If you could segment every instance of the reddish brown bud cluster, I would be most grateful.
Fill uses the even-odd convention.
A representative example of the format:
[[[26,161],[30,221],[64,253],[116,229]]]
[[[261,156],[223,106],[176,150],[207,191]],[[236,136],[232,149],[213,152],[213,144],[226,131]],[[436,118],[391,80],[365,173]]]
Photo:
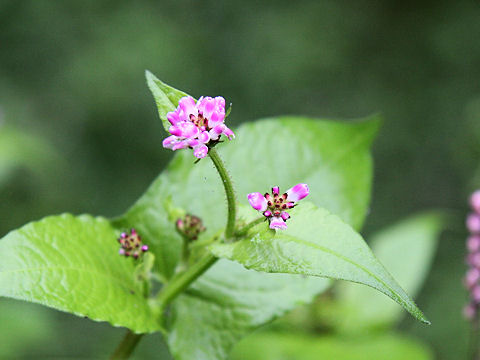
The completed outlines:
[[[204,232],[206,229],[203,224],[202,220],[198,217],[193,215],[188,214],[183,218],[179,218],[176,222],[176,226],[177,230],[181,235],[190,240],[197,240],[200,233]]]
[[[139,258],[140,255],[148,250],[148,245],[143,245],[140,237],[137,233],[135,229],[132,228],[130,233],[123,232],[118,239],[119,244],[120,243],[121,247],[119,250],[119,254],[127,257],[131,256],[135,259]]]

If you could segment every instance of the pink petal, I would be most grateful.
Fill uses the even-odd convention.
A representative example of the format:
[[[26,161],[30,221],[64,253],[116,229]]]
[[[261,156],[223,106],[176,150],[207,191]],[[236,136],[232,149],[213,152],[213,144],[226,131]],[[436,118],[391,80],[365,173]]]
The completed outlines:
[[[236,137],[235,136],[232,130],[225,126],[225,128],[223,132],[227,137],[230,141],[231,140]]]
[[[223,97],[219,96],[217,96],[216,98],[215,96],[216,107],[220,109],[222,108],[225,109],[225,99]]]
[[[172,150],[175,151],[181,149],[187,148],[189,145],[187,140],[179,140],[172,148]]]
[[[215,102],[213,98],[209,97],[205,97],[198,100],[197,106],[199,113],[202,113],[204,117],[210,120],[213,112],[215,108]]]
[[[182,130],[178,127],[173,125],[169,127],[169,132],[173,135],[177,136],[178,137],[182,136]]]
[[[201,141],[203,143],[208,143],[210,139],[210,137],[209,132],[205,131],[204,131],[200,133],[198,137],[199,141]]]
[[[270,228],[273,229],[279,229],[283,230],[287,228],[287,225],[284,220],[280,217],[274,216],[270,221]]]
[[[217,112],[213,112],[208,119],[209,119],[209,125],[210,127],[214,127],[223,123],[224,119],[224,117],[221,117]]]
[[[287,195],[287,201],[292,202],[296,202],[306,197],[309,193],[309,189],[307,184],[298,184],[286,191]]]
[[[176,126],[180,128],[182,132],[182,136],[186,138],[194,138],[198,135],[199,131],[199,130],[196,125],[191,122],[187,121],[176,124],[178,125]]]
[[[188,146],[192,147],[192,148],[196,147],[202,143],[197,139],[188,139]]]
[[[290,216],[288,212],[282,212],[281,214],[281,218],[285,221],[290,218]]]
[[[267,204],[267,200],[265,198],[262,194],[258,192],[253,192],[255,193],[249,193],[247,197],[250,204],[254,209],[262,212],[266,210],[268,206]]]
[[[188,96],[184,97],[179,100],[179,106],[186,116],[188,119],[190,115],[198,116],[198,112],[196,107],[195,105],[195,101],[192,97]]]
[[[179,140],[177,136],[172,135],[164,139],[162,143],[163,147],[166,148],[172,149],[175,144],[178,143]]]
[[[200,159],[206,157],[208,153],[208,148],[206,145],[202,144],[197,146],[194,148],[194,156]]]
[[[177,122],[181,121],[180,117],[179,116],[179,109],[178,109],[173,112],[171,112],[167,113],[167,119],[172,125],[176,125]]]
[[[210,138],[213,140],[217,140],[221,134],[222,134],[225,127],[225,125],[221,124],[223,125],[218,125],[212,128],[209,132]]]

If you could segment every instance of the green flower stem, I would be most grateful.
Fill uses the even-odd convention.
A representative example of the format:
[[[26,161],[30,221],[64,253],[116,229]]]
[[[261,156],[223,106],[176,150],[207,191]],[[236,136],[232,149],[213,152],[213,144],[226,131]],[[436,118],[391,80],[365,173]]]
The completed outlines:
[[[211,148],[208,153],[214,164],[222,180],[225,190],[227,199],[228,209],[228,216],[225,234],[226,240],[232,237],[234,233],[235,229],[236,212],[235,195],[232,183],[228,173],[222,160],[215,149]]]
[[[160,292],[157,299],[160,309],[162,313],[171,301],[176,297],[183,291],[194,281],[216,262],[218,258],[210,254],[208,254],[201,259],[195,263],[184,272],[176,277],[163,288]]]
[[[240,229],[235,232],[235,237],[241,237],[247,234],[248,231],[255,226],[265,221],[266,218],[262,216],[262,217],[256,219],[250,222]]]
[[[129,330],[128,331],[123,339],[116,349],[114,353],[111,355],[110,360],[124,359],[128,359],[134,350],[136,346],[144,334],[136,334]]]

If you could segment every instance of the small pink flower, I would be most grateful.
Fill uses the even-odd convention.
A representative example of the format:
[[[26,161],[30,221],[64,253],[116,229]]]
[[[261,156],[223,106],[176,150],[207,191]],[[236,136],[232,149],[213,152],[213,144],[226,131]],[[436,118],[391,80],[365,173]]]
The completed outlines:
[[[477,190],[471,195],[470,200],[470,204],[473,210],[480,214],[480,190]]]
[[[472,303],[469,303],[464,307],[463,312],[464,317],[468,320],[472,320],[475,318],[477,309],[476,305]]]
[[[476,268],[472,268],[468,270],[465,276],[464,282],[466,287],[469,289],[473,287],[477,284],[480,279],[480,270]]]
[[[471,299],[477,304],[479,304],[480,302],[480,286],[478,285],[477,285],[473,287],[471,291]]]
[[[163,147],[175,150],[183,149],[188,147],[193,149],[195,157],[200,159],[206,156],[210,147],[218,143],[220,136],[223,134],[230,140],[235,137],[234,133],[224,124],[225,116],[225,101],[223,97],[202,97],[196,102],[191,96],[187,96],[180,99],[176,110],[167,114],[167,119],[173,125],[169,127],[170,136],[163,140]]]
[[[297,184],[286,192],[280,195],[279,186],[272,187],[272,194],[268,193],[262,194],[258,192],[248,194],[247,198],[251,206],[256,210],[262,212],[265,217],[269,220],[271,229],[286,229],[287,227],[286,221],[290,218],[289,213],[285,210],[293,208],[298,201],[306,197],[309,193],[309,189],[307,184]]]
[[[480,250],[480,235],[471,235],[467,240],[467,247],[468,251],[472,253],[477,252]]]
[[[480,234],[480,215],[476,213],[470,213],[467,218],[466,223],[467,229],[473,234]]]

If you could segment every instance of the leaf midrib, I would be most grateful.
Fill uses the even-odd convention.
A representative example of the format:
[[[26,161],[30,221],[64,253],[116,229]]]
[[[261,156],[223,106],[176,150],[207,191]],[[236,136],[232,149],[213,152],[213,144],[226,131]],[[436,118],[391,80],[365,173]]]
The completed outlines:
[[[366,273],[377,281],[381,284],[391,292],[393,298],[397,300],[400,303],[410,308],[410,305],[396,295],[395,291],[386,283],[371,272],[365,267],[361,265],[339,253],[326,247],[300,239],[287,234],[283,234],[276,239],[287,238],[294,242],[302,244],[316,249],[337,257],[338,258],[355,266]],[[358,283],[360,282],[348,279],[338,278],[341,280],[346,280]]]

